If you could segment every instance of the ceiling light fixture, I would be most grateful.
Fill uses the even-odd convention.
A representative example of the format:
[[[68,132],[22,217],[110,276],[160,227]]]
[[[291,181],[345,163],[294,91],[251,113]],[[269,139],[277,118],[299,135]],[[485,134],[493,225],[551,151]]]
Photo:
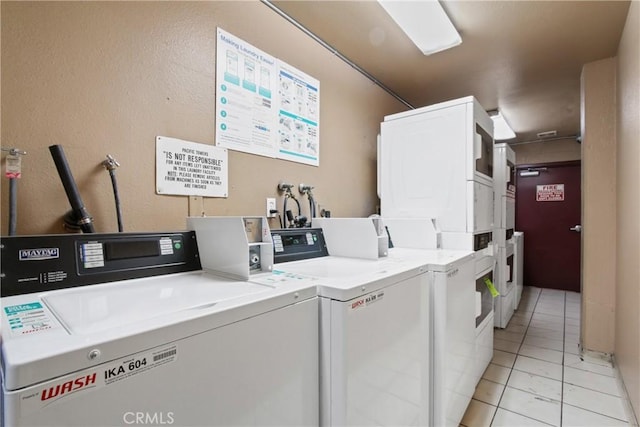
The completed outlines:
[[[425,55],[430,55],[456,46],[462,43],[462,39],[440,4],[437,0],[417,1],[377,0],[378,2],[391,17],[420,50]]]
[[[494,110],[488,112],[494,124],[494,140],[498,141],[501,140],[506,140],[515,138],[516,136],[515,132],[511,128],[502,114],[499,110]]]

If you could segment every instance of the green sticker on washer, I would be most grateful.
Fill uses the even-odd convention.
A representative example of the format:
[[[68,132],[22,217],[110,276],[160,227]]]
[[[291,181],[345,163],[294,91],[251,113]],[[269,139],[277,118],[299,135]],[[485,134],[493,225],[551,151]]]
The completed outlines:
[[[496,288],[495,287],[491,280],[488,277],[484,279],[484,281],[490,292],[494,298],[500,295],[500,294]]]

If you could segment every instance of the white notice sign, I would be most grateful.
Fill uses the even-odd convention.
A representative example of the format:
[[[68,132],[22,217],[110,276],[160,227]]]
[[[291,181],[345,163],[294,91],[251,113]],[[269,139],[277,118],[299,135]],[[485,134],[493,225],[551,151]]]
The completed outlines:
[[[191,142],[162,136],[157,136],[156,141],[156,190],[157,194],[215,197],[228,197],[228,156],[227,149],[209,145]]]
[[[536,201],[564,201],[564,197],[565,193],[564,184],[550,184],[546,185],[537,185],[536,192]]]

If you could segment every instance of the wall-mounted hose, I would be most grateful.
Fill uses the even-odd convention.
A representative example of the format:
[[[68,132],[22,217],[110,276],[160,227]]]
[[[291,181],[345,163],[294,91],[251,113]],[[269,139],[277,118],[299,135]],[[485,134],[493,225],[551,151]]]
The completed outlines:
[[[88,233],[94,233],[95,231],[92,222],[92,218],[87,211],[84,205],[68,164],[63,149],[61,145],[52,145],[49,148],[69,201],[72,208],[72,214],[65,216],[65,221],[72,218],[78,225],[83,232]]]
[[[316,207],[314,197],[312,191],[311,191],[314,187],[308,184],[301,183],[300,185],[299,183],[299,191],[302,195],[306,194],[308,199],[309,205],[309,214],[311,218],[317,217],[316,216]]]
[[[9,222],[8,235],[12,236],[16,234],[17,224],[17,178],[9,178]]]
[[[119,195],[115,171],[120,165],[110,154],[107,154],[107,159],[102,162],[102,164],[109,172],[113,189],[116,211],[118,227],[118,231],[123,233],[123,226],[121,208]]]
[[[308,197],[310,208],[310,214],[311,218],[315,218],[316,216],[316,207],[314,198],[312,193],[309,190]]]

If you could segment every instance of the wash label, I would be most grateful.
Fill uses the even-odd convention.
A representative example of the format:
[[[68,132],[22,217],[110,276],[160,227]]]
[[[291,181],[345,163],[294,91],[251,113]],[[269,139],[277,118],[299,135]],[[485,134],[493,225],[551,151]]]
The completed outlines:
[[[44,384],[31,387],[18,395],[20,403],[20,411],[22,416],[46,409],[98,390],[118,384],[127,387],[121,382],[177,360],[178,352],[177,346],[172,344],[142,352],[80,371],[48,382]]]

